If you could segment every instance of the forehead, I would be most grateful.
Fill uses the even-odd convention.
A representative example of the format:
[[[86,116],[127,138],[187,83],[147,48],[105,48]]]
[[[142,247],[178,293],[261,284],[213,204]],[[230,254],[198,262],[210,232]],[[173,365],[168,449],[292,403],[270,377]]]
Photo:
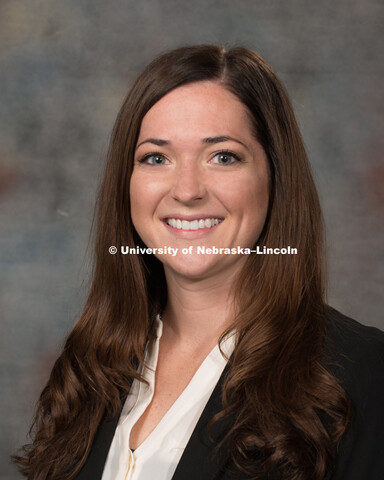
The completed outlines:
[[[160,135],[168,137],[172,134],[179,135],[191,132],[207,135],[219,134],[251,134],[252,128],[249,111],[236,95],[231,92],[223,85],[212,81],[201,81],[181,86],[171,91],[154,104],[144,117],[141,126],[139,138],[150,135]]]

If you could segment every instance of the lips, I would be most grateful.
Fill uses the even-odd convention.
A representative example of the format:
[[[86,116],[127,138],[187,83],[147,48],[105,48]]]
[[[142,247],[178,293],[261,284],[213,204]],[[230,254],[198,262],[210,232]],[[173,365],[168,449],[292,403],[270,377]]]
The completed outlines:
[[[213,226],[217,225],[222,222],[222,218],[213,217],[209,218],[199,218],[191,220],[187,220],[178,218],[174,218],[170,217],[165,219],[166,223],[171,227],[180,230],[188,231],[191,230],[200,230],[215,227]]]

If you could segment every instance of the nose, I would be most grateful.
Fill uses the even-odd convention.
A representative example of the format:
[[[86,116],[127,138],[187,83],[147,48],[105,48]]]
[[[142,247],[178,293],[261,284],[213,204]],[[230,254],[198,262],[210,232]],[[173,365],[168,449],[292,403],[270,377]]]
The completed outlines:
[[[175,172],[175,177],[171,193],[173,198],[179,202],[187,204],[203,198],[206,192],[206,188],[202,172],[199,170],[199,166],[191,159],[181,162],[180,162]]]

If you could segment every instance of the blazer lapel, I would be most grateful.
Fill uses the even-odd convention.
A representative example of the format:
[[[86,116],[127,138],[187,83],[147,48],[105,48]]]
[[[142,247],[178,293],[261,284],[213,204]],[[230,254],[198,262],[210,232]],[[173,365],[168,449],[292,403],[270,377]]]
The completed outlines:
[[[223,480],[230,479],[232,480],[244,478],[240,472],[234,472],[230,473],[227,460],[215,454],[215,444],[209,436],[207,427],[213,416],[221,410],[222,406],[221,396],[223,380],[228,370],[228,365],[224,370],[194,430],[181,458],[174,474],[171,480]],[[215,423],[211,430],[212,437],[217,441],[221,439],[229,427],[228,418]]]
[[[225,417],[215,422],[210,432],[207,427],[214,415],[222,410],[222,387],[224,380],[229,368],[227,364],[195,428],[180,460],[173,476],[171,480],[245,480],[250,478],[245,474],[237,469],[225,454],[225,444],[223,447],[224,454],[215,451],[216,444],[222,440],[233,423],[233,419],[229,417]],[[260,480],[276,480],[280,478],[272,475],[260,478]],[[212,440],[209,436],[210,433]]]
[[[117,426],[120,415],[120,411],[114,418],[110,420],[104,419],[101,423],[96,434],[91,450],[81,470],[73,480],[100,480],[102,476],[104,467],[112,440]]]

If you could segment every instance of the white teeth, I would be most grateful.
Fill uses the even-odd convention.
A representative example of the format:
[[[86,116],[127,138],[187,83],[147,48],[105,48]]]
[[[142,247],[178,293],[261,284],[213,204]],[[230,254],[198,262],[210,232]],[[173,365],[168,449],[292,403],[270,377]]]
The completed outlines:
[[[168,225],[174,228],[185,230],[196,230],[206,228],[210,228],[222,222],[222,219],[216,218],[195,220],[191,221],[183,220],[172,218],[168,218],[166,221]]]

